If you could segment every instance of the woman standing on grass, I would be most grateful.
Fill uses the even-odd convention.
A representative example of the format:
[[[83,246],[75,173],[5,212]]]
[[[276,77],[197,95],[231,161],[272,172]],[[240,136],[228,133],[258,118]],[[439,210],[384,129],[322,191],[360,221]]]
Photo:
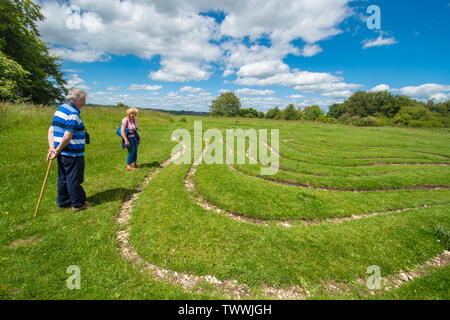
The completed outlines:
[[[137,170],[137,148],[139,144],[139,136],[137,132],[138,128],[137,123],[137,116],[138,110],[135,108],[129,108],[127,111],[127,116],[123,119],[121,123],[122,145],[123,148],[127,147],[128,152],[127,161],[127,165],[126,170]]]

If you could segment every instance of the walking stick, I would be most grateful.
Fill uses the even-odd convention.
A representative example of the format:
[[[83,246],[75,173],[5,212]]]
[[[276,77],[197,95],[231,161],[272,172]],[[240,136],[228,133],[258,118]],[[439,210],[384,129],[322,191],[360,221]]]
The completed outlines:
[[[47,170],[46,175],[44,179],[44,180],[40,194],[37,204],[36,211],[35,209],[34,217],[36,217],[39,207],[40,203],[44,190],[45,186],[48,176],[52,163],[52,160],[54,159],[50,159]]]

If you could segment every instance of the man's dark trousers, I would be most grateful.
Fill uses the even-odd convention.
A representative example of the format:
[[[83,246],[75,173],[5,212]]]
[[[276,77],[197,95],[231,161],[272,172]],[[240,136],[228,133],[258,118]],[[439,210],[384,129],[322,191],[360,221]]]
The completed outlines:
[[[57,190],[58,188],[57,201],[59,207],[67,207],[71,206],[77,208],[83,206],[86,201],[86,195],[84,190],[81,185],[84,180],[84,173],[85,163],[84,156],[74,157],[62,155],[58,155],[57,159],[58,161],[58,177]]]

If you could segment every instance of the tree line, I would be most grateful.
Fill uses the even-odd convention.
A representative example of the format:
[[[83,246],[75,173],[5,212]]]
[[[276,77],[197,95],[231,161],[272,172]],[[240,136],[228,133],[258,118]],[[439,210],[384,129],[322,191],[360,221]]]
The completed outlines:
[[[313,105],[302,108],[290,104],[282,110],[277,106],[270,109],[265,113],[252,108],[242,108],[238,97],[232,92],[223,93],[211,102],[210,115],[215,116],[223,116],[288,120],[305,120],[332,123],[340,123],[361,126],[399,126],[422,127],[450,127],[450,100],[437,103],[430,99],[426,103],[416,100],[404,95],[395,95],[387,91],[375,92],[358,91],[342,103],[332,104],[326,114],[318,105]]]

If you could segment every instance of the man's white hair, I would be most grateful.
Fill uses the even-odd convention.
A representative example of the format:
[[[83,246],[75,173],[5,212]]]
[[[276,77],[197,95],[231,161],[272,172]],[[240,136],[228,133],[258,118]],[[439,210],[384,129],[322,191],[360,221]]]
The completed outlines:
[[[79,101],[85,97],[87,97],[87,93],[81,90],[74,88],[70,88],[72,89],[69,89],[66,99],[71,102],[74,101]]]

